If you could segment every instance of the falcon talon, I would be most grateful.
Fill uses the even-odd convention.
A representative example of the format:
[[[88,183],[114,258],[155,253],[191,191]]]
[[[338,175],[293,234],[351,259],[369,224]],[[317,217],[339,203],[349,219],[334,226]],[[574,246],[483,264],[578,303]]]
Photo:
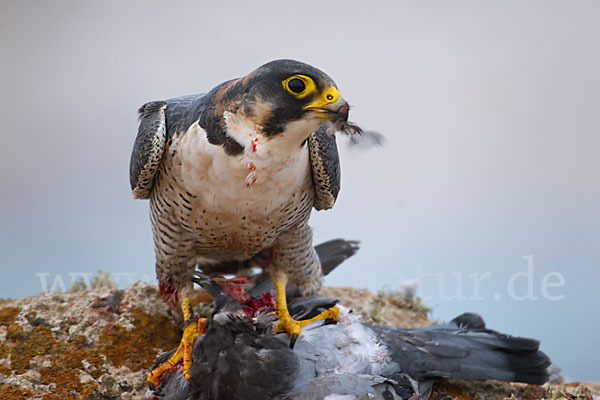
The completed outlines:
[[[295,333],[291,336],[289,345],[291,349],[293,349],[299,336],[299,335]]]
[[[191,364],[191,357],[194,340],[200,335],[206,333],[206,328],[204,324],[207,318],[198,318],[196,323],[192,324],[190,320],[185,329],[180,345],[172,356],[167,360],[152,370],[147,376],[147,383],[152,386],[157,387],[162,383],[164,372],[172,372],[177,369],[181,368],[183,372],[183,376],[188,380],[190,376],[189,371]],[[186,359],[188,360],[186,365]]]

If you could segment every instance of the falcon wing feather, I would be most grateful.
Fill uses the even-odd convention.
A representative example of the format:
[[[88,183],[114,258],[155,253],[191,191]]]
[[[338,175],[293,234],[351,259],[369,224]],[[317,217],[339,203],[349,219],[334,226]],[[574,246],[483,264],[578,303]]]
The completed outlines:
[[[166,137],[166,125],[165,110],[168,104],[164,101],[156,101],[144,104],[139,110],[140,119],[140,123],[137,136],[135,140],[130,162],[130,182],[134,198],[141,199],[145,199],[149,198],[153,185],[154,179],[162,158],[165,147]]]

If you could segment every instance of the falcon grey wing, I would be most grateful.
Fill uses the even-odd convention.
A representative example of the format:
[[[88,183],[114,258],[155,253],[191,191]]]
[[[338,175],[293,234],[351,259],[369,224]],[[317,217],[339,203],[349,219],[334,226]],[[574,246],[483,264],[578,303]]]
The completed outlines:
[[[314,208],[317,210],[324,210],[332,208],[337,198],[340,188],[341,177],[340,172],[340,166],[335,134],[328,133],[328,124],[324,123],[314,132],[309,136],[308,141],[309,152],[314,190]]]
[[[161,161],[165,146],[166,136],[166,127],[165,110],[168,104],[164,101],[155,101],[144,104],[139,110],[140,122],[137,136],[135,140],[130,161],[130,183],[134,198],[139,199],[149,199],[155,176]]]

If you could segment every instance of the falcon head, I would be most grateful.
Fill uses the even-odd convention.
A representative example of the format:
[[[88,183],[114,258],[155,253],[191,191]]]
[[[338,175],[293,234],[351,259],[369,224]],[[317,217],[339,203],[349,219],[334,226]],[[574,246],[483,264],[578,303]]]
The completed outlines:
[[[260,127],[260,133],[271,138],[282,134],[299,142],[303,141],[323,123],[328,122],[337,130],[342,130],[348,133],[361,131],[357,126],[348,123],[349,106],[338,90],[336,84],[328,75],[316,68],[302,62],[291,60],[276,60],[263,65],[244,77],[224,83],[213,90],[211,97],[215,103],[214,116],[220,118],[229,134],[235,138],[236,134],[230,126],[231,119],[239,122],[240,117],[250,121],[256,127]]]

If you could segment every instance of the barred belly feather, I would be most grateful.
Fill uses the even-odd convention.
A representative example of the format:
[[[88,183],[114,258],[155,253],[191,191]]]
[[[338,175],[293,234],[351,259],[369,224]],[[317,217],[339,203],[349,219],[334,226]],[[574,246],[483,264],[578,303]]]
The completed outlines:
[[[307,224],[313,203],[313,190],[307,145],[289,152],[282,151],[279,137],[268,139],[260,137],[235,138],[246,145],[244,153],[238,156],[227,155],[221,147],[210,144],[203,129],[195,123],[183,134],[173,138],[168,144],[151,196],[151,217],[157,257],[157,274],[170,274],[176,285],[190,278],[197,263],[199,268],[208,273],[216,272],[210,267],[224,261],[245,260],[268,248],[274,248],[273,263],[287,269],[290,279],[311,293],[320,286],[322,278],[320,264],[312,245],[312,234]]]

